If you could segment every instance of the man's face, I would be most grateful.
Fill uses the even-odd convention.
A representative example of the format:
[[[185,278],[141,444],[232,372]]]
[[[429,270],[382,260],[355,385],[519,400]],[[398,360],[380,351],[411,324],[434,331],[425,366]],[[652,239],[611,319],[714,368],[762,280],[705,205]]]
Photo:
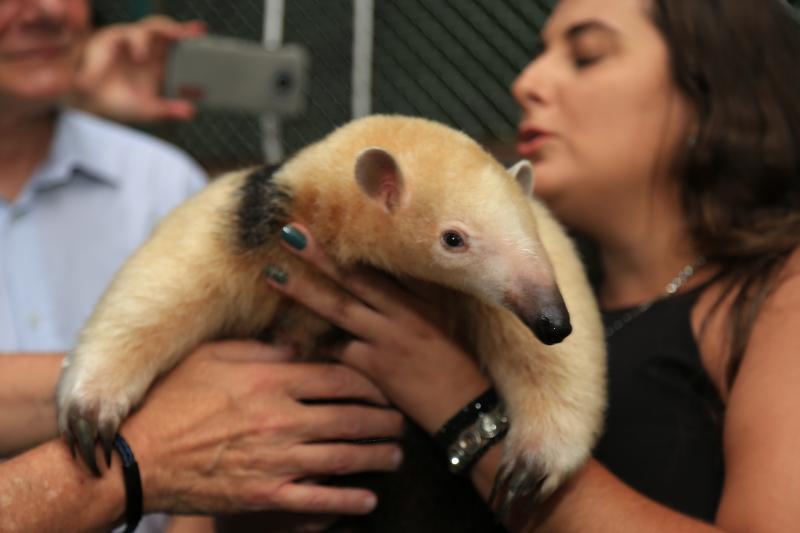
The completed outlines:
[[[0,110],[49,107],[58,102],[70,91],[84,42],[89,30],[89,9],[87,0],[0,0]]]

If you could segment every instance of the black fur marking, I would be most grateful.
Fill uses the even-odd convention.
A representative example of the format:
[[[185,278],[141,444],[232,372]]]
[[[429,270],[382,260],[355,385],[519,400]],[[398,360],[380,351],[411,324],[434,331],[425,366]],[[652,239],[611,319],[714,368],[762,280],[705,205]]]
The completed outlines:
[[[241,197],[236,214],[236,227],[239,243],[245,252],[265,245],[290,219],[290,209],[292,198],[290,191],[284,187],[277,185],[273,179],[274,173],[279,169],[280,165],[259,167],[249,175],[240,190]]]

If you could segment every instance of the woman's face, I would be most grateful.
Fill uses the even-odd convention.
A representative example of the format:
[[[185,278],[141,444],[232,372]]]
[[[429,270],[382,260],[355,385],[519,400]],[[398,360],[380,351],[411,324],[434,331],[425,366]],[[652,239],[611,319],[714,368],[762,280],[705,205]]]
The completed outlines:
[[[665,177],[671,161],[688,136],[690,118],[689,107],[671,81],[666,43],[648,16],[649,4],[644,0],[562,0],[542,32],[544,51],[524,69],[512,86],[513,94],[522,110],[517,150],[520,155],[531,160],[535,168],[537,194],[547,202],[565,222],[592,234],[592,225],[620,212],[620,208],[651,193],[658,178]]]
[[[58,101],[70,90],[83,43],[89,29],[87,0],[0,0],[0,109],[13,109],[22,107],[50,105]]]

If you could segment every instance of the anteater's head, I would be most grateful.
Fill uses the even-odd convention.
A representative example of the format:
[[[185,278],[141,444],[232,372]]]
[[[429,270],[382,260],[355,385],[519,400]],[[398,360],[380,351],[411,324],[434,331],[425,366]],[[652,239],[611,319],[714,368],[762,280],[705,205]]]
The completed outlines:
[[[509,307],[545,344],[561,342],[571,331],[569,315],[556,282],[552,266],[540,240],[530,198],[533,186],[533,170],[526,160],[506,169],[476,143],[460,132],[426,120],[397,117],[372,117],[360,125],[347,145],[360,144],[352,162],[352,178],[367,201],[361,214],[343,229],[342,240],[352,243],[351,250],[361,260],[393,273],[435,283],[471,294],[485,301]]]

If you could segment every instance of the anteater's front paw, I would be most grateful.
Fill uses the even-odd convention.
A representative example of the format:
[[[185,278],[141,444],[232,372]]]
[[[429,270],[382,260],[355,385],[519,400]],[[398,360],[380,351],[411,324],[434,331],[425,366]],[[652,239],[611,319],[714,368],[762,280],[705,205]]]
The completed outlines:
[[[129,412],[134,402],[130,391],[118,390],[97,384],[99,380],[76,379],[71,369],[67,368],[59,385],[58,402],[58,421],[60,433],[65,438],[73,455],[76,447],[81,457],[95,475],[99,477],[100,473],[96,460],[95,447],[98,439],[102,446],[106,463],[110,465],[113,443],[120,425]]]
[[[542,502],[549,496],[571,475],[585,462],[589,455],[591,442],[567,442],[556,433],[538,432],[529,428],[514,427],[512,418],[512,425],[504,443],[503,457],[495,481],[492,498],[499,515],[504,516],[508,513],[515,501]]]

